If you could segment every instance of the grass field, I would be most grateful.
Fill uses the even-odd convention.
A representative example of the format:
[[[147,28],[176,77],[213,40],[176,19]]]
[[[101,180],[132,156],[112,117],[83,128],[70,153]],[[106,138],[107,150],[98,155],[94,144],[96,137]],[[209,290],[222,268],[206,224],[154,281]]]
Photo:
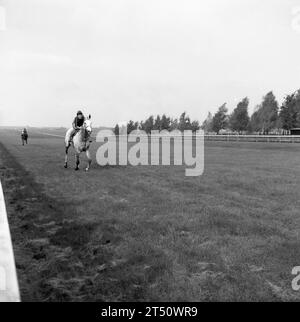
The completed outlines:
[[[64,144],[62,139],[37,133],[30,133],[29,146],[20,146],[19,132],[0,129],[0,173],[6,199],[14,246],[22,298],[25,302],[34,300],[51,301],[65,300],[70,301],[88,300],[97,301],[139,301],[143,300],[164,301],[277,301],[300,300],[300,294],[291,289],[292,268],[300,265],[300,165],[299,161],[300,145],[285,144],[208,142],[205,147],[205,171],[202,177],[184,177],[184,167],[100,167],[94,162],[89,173],[63,168]],[[93,143],[93,160],[98,143]]]

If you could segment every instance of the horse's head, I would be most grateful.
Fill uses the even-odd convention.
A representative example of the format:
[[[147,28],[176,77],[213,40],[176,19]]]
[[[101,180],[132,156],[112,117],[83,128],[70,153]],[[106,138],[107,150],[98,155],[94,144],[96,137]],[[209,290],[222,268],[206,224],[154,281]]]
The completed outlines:
[[[89,115],[84,122],[83,126],[84,130],[88,133],[89,136],[92,132],[92,126],[91,115]]]

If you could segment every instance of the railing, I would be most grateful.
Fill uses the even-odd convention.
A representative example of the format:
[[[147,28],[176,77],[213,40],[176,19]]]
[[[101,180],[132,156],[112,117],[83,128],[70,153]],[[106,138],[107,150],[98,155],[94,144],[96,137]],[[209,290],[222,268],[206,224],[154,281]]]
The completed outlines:
[[[205,135],[205,140],[208,141],[215,141],[236,142],[261,142],[280,143],[300,143],[300,136],[296,136],[286,135],[287,136],[279,135]]]
[[[205,141],[213,141],[236,142],[260,142],[281,143],[300,143],[300,136],[284,135],[204,135]],[[42,132],[35,132],[37,133],[53,137],[64,138],[64,136],[60,135]],[[161,136],[159,135],[152,134],[151,138],[161,138]],[[194,135],[191,136],[186,134],[184,138],[194,137]],[[170,134],[170,138],[174,138],[174,136]],[[199,137],[204,137],[200,133]],[[110,137],[110,135],[107,136]],[[116,136],[119,137],[119,135]]]
[[[20,300],[19,290],[16,271],[15,263],[10,233],[7,216],[4,197],[1,182],[0,183],[0,302],[19,302]]]

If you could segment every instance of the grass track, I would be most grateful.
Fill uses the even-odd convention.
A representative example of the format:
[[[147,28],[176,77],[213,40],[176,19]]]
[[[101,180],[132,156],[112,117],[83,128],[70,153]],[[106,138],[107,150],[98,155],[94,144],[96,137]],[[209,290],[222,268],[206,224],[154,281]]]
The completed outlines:
[[[205,174],[197,179],[184,177],[184,167],[100,167],[94,163],[90,173],[76,173],[71,169],[63,170],[63,139],[31,133],[30,144],[24,148],[20,145],[18,133],[0,130],[1,154],[0,172],[6,194],[23,300],[158,300],[223,301],[248,300],[252,301],[269,300],[300,300],[300,294],[291,291],[292,267],[300,265],[299,164],[300,145],[282,144],[208,142],[205,148]],[[94,155],[97,147],[94,143],[92,151]]]

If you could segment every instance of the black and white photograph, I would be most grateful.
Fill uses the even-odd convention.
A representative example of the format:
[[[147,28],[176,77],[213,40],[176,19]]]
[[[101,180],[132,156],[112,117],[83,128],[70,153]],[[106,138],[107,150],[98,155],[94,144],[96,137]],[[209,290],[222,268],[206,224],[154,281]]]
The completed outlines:
[[[300,0],[0,0],[0,302],[72,302],[97,303],[89,313],[99,320],[121,318],[128,320],[146,317],[191,318],[200,320],[200,304],[227,302],[300,302]]]

